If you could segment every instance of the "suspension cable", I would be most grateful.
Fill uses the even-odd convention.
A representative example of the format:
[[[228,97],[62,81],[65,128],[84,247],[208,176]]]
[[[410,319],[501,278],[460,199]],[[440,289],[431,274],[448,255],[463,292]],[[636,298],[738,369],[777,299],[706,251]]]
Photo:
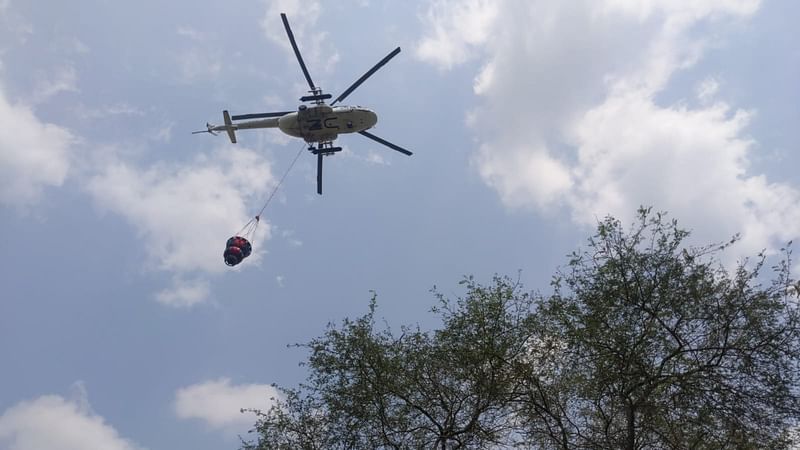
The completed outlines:
[[[279,181],[275,186],[264,204],[257,215],[246,224],[244,226],[236,235],[241,235],[246,229],[245,237],[252,234],[254,235],[262,214],[275,195],[277,191],[284,181],[294,166],[303,150],[306,148],[304,143],[300,148],[289,166]]]
[[[306,144],[302,144],[296,155],[288,168],[281,178],[278,183],[274,188],[270,195],[254,220],[259,220],[260,216],[263,212],[272,199],[276,193],[278,189],[282,184],[291,170],[294,166],[300,155],[305,148]]]

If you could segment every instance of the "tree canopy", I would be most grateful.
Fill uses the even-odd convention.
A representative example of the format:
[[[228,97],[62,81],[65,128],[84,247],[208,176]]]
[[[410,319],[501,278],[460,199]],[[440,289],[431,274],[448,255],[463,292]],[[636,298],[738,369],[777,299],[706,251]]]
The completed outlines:
[[[627,230],[614,218],[603,219],[585,249],[571,254],[566,265],[553,277],[551,294],[528,292],[513,278],[496,276],[485,286],[469,276],[462,281],[466,294],[453,300],[433,290],[441,326],[431,331],[405,325],[396,332],[376,325],[376,300],[374,295],[366,315],[329,326],[323,335],[301,346],[309,350],[307,381],[295,388],[281,388],[282,395],[269,411],[256,411],[255,439],[244,443],[244,449],[404,449],[408,448],[661,449],[789,448],[800,417],[800,319],[797,284],[791,277],[791,252],[785,248],[769,271],[764,253],[726,270],[718,255],[738,240],[696,248],[685,244],[689,233],[662,215],[642,208],[635,225]]]

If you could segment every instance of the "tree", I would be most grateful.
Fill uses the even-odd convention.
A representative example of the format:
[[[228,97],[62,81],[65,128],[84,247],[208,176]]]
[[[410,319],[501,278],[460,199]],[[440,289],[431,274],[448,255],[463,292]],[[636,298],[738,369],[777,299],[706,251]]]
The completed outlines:
[[[283,397],[268,411],[257,411],[256,441],[245,443],[244,449],[431,448],[650,449],[786,448],[800,413],[800,321],[797,285],[790,279],[790,251],[776,264],[770,281],[762,274],[766,257],[741,262],[730,275],[715,257],[734,242],[697,248],[684,246],[688,233],[661,215],[642,208],[637,224],[628,232],[612,217],[600,223],[586,250],[572,254],[566,267],[555,274],[551,296],[525,292],[519,282],[498,275],[485,287],[470,277],[465,279],[466,296],[451,300],[433,290],[439,304],[432,311],[442,319],[440,328],[430,331],[402,326],[399,335],[375,325],[375,296],[366,315],[328,328],[324,335],[300,346],[309,349],[308,380],[295,389],[282,389]]]
[[[542,324],[542,335],[560,342],[564,350],[554,361],[559,369],[550,376],[558,377],[548,409],[557,412],[557,432],[542,433],[540,423],[553,423],[542,420],[529,420],[533,436],[545,436],[562,448],[692,448],[713,449],[736,448],[786,448],[788,432],[800,416],[799,386],[800,334],[796,286],[791,282],[789,251],[774,269],[774,278],[767,286],[762,285],[765,256],[739,263],[731,276],[713,256],[737,241],[697,248],[682,247],[688,233],[659,215],[642,208],[637,225],[626,234],[619,221],[609,217],[600,224],[586,251],[573,253],[566,269],[554,278],[554,294],[542,304],[538,314]],[[540,414],[527,414],[533,419],[548,419]]]
[[[417,448],[464,449],[503,445],[515,439],[516,422],[511,395],[518,380],[510,364],[526,351],[526,341],[532,330],[530,310],[532,298],[519,290],[519,284],[507,278],[496,277],[491,287],[483,287],[470,278],[464,280],[468,295],[452,301],[437,293],[439,304],[434,310],[443,320],[442,328],[433,332],[422,331],[417,327],[403,327],[397,337],[389,329],[377,330],[375,322],[375,298],[371,301],[369,313],[355,320],[345,320],[340,328],[331,326],[324,335],[303,346],[310,350],[308,381],[298,389],[284,389],[284,398],[268,412],[258,412],[258,442],[245,444],[245,449],[387,448],[396,449]]]

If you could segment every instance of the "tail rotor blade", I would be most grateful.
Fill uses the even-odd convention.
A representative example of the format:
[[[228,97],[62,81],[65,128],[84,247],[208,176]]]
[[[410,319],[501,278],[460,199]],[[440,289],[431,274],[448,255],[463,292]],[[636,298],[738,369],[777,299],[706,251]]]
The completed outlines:
[[[318,152],[317,157],[317,193],[322,196],[322,168],[323,154]]]
[[[391,52],[368,71],[363,75],[338,97],[331,103],[331,107],[332,106],[344,99],[363,83],[367,79],[372,75],[384,65],[401,51],[400,47],[398,47]]]
[[[366,137],[382,144],[392,149],[407,155],[411,156],[413,153],[403,148],[381,138],[373,134],[369,133],[365,131],[359,131],[359,135],[360,134]]]
[[[214,130],[215,126],[208,123],[206,125],[207,129],[206,130],[194,131],[190,134],[195,134],[208,133],[216,136],[217,134]]]
[[[312,80],[301,55],[288,21],[286,14],[281,13],[281,17],[286,31],[292,47],[294,51],[296,57],[300,65],[307,82],[309,86],[312,91],[317,90]]]

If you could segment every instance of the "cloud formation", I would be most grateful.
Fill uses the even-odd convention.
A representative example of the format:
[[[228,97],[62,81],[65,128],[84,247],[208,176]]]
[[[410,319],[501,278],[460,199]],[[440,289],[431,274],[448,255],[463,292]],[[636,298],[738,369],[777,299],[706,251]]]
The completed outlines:
[[[100,206],[124,217],[135,227],[143,240],[152,265],[157,269],[174,274],[173,286],[157,294],[156,300],[174,306],[190,306],[204,301],[209,293],[208,283],[201,276],[223,272],[226,268],[222,261],[223,241],[238,230],[251,219],[252,206],[264,198],[267,189],[275,184],[270,164],[253,150],[227,146],[210,155],[201,155],[188,164],[157,164],[147,168],[140,168],[124,161],[109,164],[88,181],[86,188]],[[263,219],[254,241],[262,242],[270,238],[270,225]],[[258,261],[260,254],[258,246],[248,261]]]
[[[23,104],[11,104],[0,85],[0,126],[0,204],[21,207],[28,206],[39,200],[43,190],[49,186],[61,186],[68,174],[71,163],[71,147],[77,139],[65,128],[39,120],[30,107]]]
[[[339,54],[331,45],[327,39],[328,33],[320,29],[318,23],[322,10],[320,1],[280,0],[271,0],[266,2],[266,11],[261,23],[262,28],[267,38],[285,49],[289,58],[299,71],[293,51],[280,17],[281,12],[286,14],[296,41],[304,60],[313,79],[316,73],[322,72],[330,72],[339,60]]]
[[[173,276],[172,285],[156,294],[156,300],[164,305],[176,307],[191,307],[203,302],[210,297],[210,285],[208,280],[200,278],[186,279],[181,276]]]
[[[277,398],[279,394],[275,388],[269,385],[259,384],[248,384],[234,385],[229,378],[220,378],[178,389],[175,396],[174,406],[176,415],[182,419],[198,419],[203,421],[212,428],[236,431],[252,426],[253,422],[252,415],[242,413],[240,409],[257,409],[267,411],[272,404],[271,398]]]
[[[185,38],[184,44],[180,51],[175,52],[173,58],[178,65],[181,82],[191,84],[203,80],[216,80],[223,71],[223,54],[218,47],[214,35],[188,26],[179,26],[176,30],[177,35]]]
[[[37,104],[45,102],[54,96],[62,92],[78,92],[77,82],[78,83],[77,72],[73,66],[67,65],[54,70],[52,74],[46,74],[40,73],[37,77],[38,79],[33,92],[32,103]]]
[[[425,25],[425,29],[431,30],[431,34],[421,41],[416,50],[416,54],[419,59],[429,62],[443,69],[449,69],[470,59],[474,53],[488,38],[498,14],[499,2],[491,0],[467,0],[463,1],[435,0],[421,18]]]
[[[759,0],[645,1],[618,0],[562,2],[507,0],[472,0],[466,7],[445,1],[435,2],[426,16],[433,31],[418,44],[417,55],[444,69],[465,61],[469,55],[480,55],[482,64],[473,86],[479,105],[467,116],[480,142],[471,160],[486,184],[494,189],[506,206],[545,212],[565,207],[577,223],[590,224],[607,213],[628,220],[640,204],[669,211],[703,238],[719,239],[741,231],[745,253],[781,243],[800,233],[800,213],[786,206],[800,203],[800,193],[795,186],[768,181],[763,175],[751,173],[749,162],[756,144],[746,131],[754,112],[734,107],[717,98],[719,84],[708,76],[676,104],[663,104],[658,100],[676,73],[694,66],[728,25],[751,17],[761,5]],[[464,28],[464,23],[480,24]]]
[[[45,395],[30,401],[23,401],[7,409],[0,417],[0,448],[7,450],[27,450],[36,449],[59,450],[79,450],[92,449],[115,450],[141,450],[139,446],[123,437],[100,416],[91,411],[85,398],[81,401],[69,401],[58,395]]]

